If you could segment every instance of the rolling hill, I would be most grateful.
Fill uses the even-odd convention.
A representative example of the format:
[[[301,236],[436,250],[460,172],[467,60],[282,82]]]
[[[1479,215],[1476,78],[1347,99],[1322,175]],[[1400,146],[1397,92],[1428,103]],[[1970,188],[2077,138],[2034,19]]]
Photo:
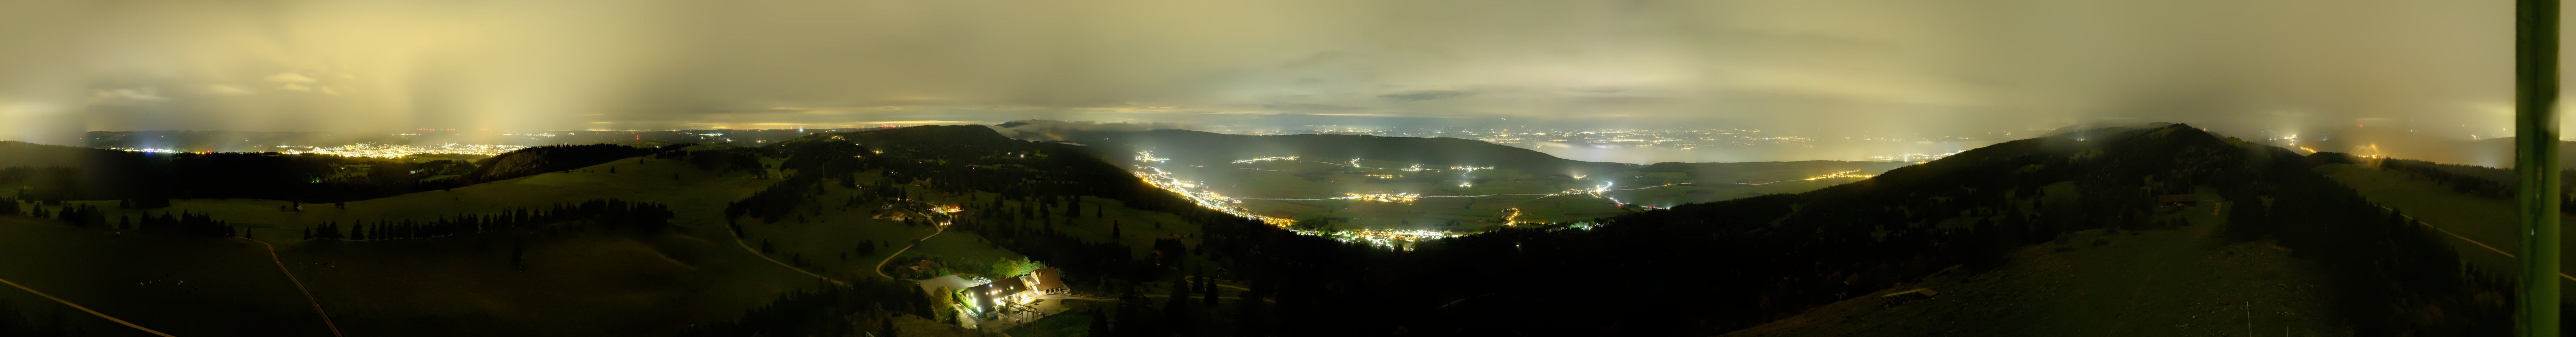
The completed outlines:
[[[2083,130],[2003,143],[1808,191],[1633,209],[1597,217],[1535,221],[1391,249],[1244,218],[1139,179],[1133,147],[1015,140],[984,126],[930,126],[819,134],[759,147],[682,149],[478,184],[325,205],[261,199],[180,199],[163,208],[104,201],[12,202],[51,215],[99,208],[113,223],[0,214],[15,259],[0,259],[0,276],[138,323],[185,335],[229,334],[314,335],[332,328],[356,335],[852,335],[890,325],[906,336],[964,334],[960,325],[1009,327],[1016,322],[959,318],[905,281],[946,274],[1005,276],[1004,262],[1024,259],[1059,268],[1081,296],[1040,303],[1073,318],[1099,318],[1120,335],[1554,335],[2069,334],[2195,334],[2244,317],[2260,331],[2405,335],[2496,332],[2509,286],[2431,227],[2380,207],[2372,192],[2336,175],[2344,161],[2224,138],[2189,126],[2160,124]],[[1495,166],[1440,174],[1478,174],[1480,184],[1543,183],[1543,177],[1496,172],[1593,167],[1496,149],[1473,156],[1398,151],[1315,148],[1345,155],[1424,157],[1358,160],[1352,169],[1407,167],[1372,162]],[[421,230],[463,219],[529,219],[522,210],[610,198],[668,207],[668,227],[633,226],[608,217],[566,218],[462,232]],[[1611,178],[1720,182],[1805,171],[1812,163],[1627,165]],[[129,228],[123,218],[171,213],[201,214],[224,222],[222,236]],[[0,321],[0,329],[71,326],[108,335],[137,332],[74,312],[59,324]],[[1946,292],[1935,299],[1870,310],[1875,296],[1926,286]],[[40,317],[68,311],[48,300],[0,290],[0,302]],[[361,227],[374,236],[313,236],[308,230]],[[1417,140],[1350,138],[1348,146],[1400,146]],[[229,322],[256,322],[262,329],[226,329]],[[268,246],[276,247],[274,266],[260,263]],[[1225,146],[1173,145],[1214,152]],[[1482,161],[1514,157],[1532,164]]]

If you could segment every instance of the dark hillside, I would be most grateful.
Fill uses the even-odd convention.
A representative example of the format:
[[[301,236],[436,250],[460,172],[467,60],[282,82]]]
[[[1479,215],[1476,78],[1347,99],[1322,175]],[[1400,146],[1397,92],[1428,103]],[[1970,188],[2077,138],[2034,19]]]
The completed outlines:
[[[1306,332],[1411,330],[1446,334],[1617,335],[1686,335],[1719,333],[1792,315],[1809,307],[1866,294],[1958,264],[1976,271],[2005,263],[2005,251],[2083,229],[2138,230],[2172,226],[2172,218],[2160,214],[2153,196],[2207,186],[2241,206],[2271,199],[2274,211],[2236,214],[2242,235],[2283,238],[2283,244],[2334,271],[2337,304],[2361,331],[2393,334],[2502,328],[2495,299],[2500,288],[2460,268],[2455,256],[2420,230],[2385,220],[2390,216],[2305,169],[2313,164],[2285,150],[2245,146],[2181,124],[2160,127],[2107,129],[1998,144],[1923,165],[1897,169],[1870,180],[1798,195],[1781,195],[1684,206],[1580,225],[1514,229],[1425,244],[1412,252],[1386,253],[1334,248],[1247,228],[1219,246],[1248,264],[1237,268],[1281,285],[1280,319],[1338,323],[1296,327]],[[2074,196],[2050,196],[2046,185],[2071,183]],[[1439,323],[1365,317],[1441,317]],[[1369,308],[1358,318],[1328,308]]]
[[[1069,131],[1064,141],[1085,144],[1111,158],[1131,156],[1137,151],[1155,151],[1179,158],[1230,158],[1237,159],[1298,154],[1321,157],[1381,159],[1414,162],[1430,166],[1487,166],[1522,169],[1537,172],[1614,172],[1637,169],[1639,165],[1615,163],[1586,162],[1559,158],[1537,151],[1469,139],[1439,138],[1388,137],[1365,135],[1308,134],[1263,136],[1223,134],[1196,131],[1165,129],[1137,132],[1095,131]]]
[[[476,182],[484,182],[502,180],[547,172],[554,172],[586,167],[619,159],[645,155],[677,148],[682,146],[673,146],[661,148],[640,148],[607,144],[561,145],[532,147],[518,150],[477,161],[477,169],[465,176]]]
[[[418,162],[407,159],[348,157],[310,154],[289,155],[274,153],[144,153],[0,141],[0,186],[10,187],[15,198],[34,200],[125,200],[135,207],[154,208],[172,198],[252,198],[324,203],[369,199],[422,191],[436,190],[576,168],[682,147],[678,145],[656,149],[606,145],[557,146],[530,148],[483,160],[480,167],[453,160]]]
[[[2461,264],[2451,248],[2308,169],[2319,162],[2282,150],[2225,139],[2182,124],[2091,130],[1998,144],[1826,190],[1689,205],[1584,223],[1533,225],[1419,244],[1409,250],[1387,250],[1307,235],[1204,209],[1148,185],[1082,146],[1009,140],[981,126],[911,128],[819,135],[770,147],[799,177],[736,205],[738,212],[760,213],[763,204],[800,202],[796,188],[840,178],[841,167],[887,171],[888,180],[926,180],[940,193],[995,192],[1008,199],[1045,200],[1091,197],[1121,200],[1131,207],[1172,212],[1203,226],[1206,243],[1197,247],[1157,244],[1157,249],[1205,254],[1222,272],[1213,276],[1251,285],[1237,297],[1268,299],[1228,310],[1237,317],[1174,314],[1142,320],[1119,319],[1119,326],[1161,322],[1217,331],[1269,331],[1285,335],[1710,335],[1757,325],[1959,266],[1970,274],[2011,263],[2009,251],[2084,230],[2116,233],[2177,227],[2180,219],[2157,201],[2160,194],[2217,194],[2229,212],[2225,232],[2240,240],[2272,239],[2327,271],[2329,296],[2353,331],[2383,335],[2473,334],[2501,329],[2504,286]],[[1051,262],[1098,284],[1134,284],[1167,278],[1175,267],[1123,253],[1133,250],[1059,235],[1048,224],[968,216],[953,227],[993,238],[995,245]],[[1122,304],[1121,313],[1158,311],[1189,312],[1194,306],[1149,302]],[[762,315],[829,317],[830,313],[769,312]]]

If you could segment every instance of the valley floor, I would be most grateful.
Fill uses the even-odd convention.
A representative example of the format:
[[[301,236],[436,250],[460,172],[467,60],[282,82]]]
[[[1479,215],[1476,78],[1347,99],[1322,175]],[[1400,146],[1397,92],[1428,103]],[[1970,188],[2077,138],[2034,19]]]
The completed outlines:
[[[2336,336],[2353,334],[2330,308],[2321,270],[2312,262],[2291,257],[2288,251],[2266,241],[2230,242],[2216,235],[2222,225],[2197,220],[2194,225],[2166,230],[2126,231],[2111,235],[2097,229],[2068,235],[2068,239],[2022,248],[2008,265],[1977,275],[1955,270],[1916,282],[1816,308],[1799,315],[1725,335],[1730,336],[2250,336]],[[1888,307],[1879,295],[1926,287],[1940,292],[1936,297]]]

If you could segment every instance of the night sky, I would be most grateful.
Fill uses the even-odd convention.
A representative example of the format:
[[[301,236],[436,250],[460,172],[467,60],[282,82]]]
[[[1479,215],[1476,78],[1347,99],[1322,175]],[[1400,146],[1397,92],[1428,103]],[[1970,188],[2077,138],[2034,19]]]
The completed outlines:
[[[75,144],[82,131],[157,130],[329,131],[818,128],[902,124],[994,123],[1032,118],[1181,123],[1216,115],[1306,114],[1356,116],[1505,118],[1535,124],[1575,121],[1646,126],[1774,128],[1821,136],[2043,129],[2081,123],[2168,121],[2293,133],[2322,126],[2398,123],[2458,138],[2506,135],[2510,103],[2510,7],[2499,1],[1673,1],[650,1],[148,1],[13,0],[0,5],[0,139]]]

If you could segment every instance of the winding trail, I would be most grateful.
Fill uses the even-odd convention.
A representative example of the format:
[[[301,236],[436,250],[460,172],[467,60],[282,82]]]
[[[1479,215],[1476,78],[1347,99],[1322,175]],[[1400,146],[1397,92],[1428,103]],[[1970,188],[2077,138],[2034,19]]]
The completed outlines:
[[[0,278],[0,284],[5,284],[28,292],[90,314],[102,318],[154,335],[166,337],[175,337],[175,336],[140,326],[93,310],[16,283]]]
[[[933,233],[916,240],[911,244],[891,254],[885,259],[880,261],[881,262],[871,269],[880,276],[890,279],[897,279],[882,272],[882,267],[893,259],[899,256],[906,251],[925,242],[928,239],[942,233],[948,225],[942,225],[938,225]]]
[[[282,262],[273,245],[263,241],[253,239],[236,237],[238,239],[262,244],[267,250],[273,262],[279,269],[298,289],[308,300],[334,336],[344,336],[327,313],[307,288]]]

